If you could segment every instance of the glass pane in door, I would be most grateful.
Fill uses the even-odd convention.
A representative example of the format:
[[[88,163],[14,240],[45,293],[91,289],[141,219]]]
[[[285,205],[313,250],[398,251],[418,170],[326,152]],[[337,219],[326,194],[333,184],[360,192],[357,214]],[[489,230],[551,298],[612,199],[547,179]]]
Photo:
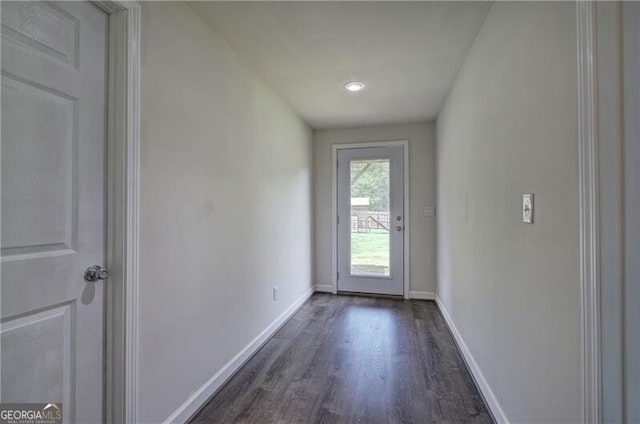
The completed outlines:
[[[351,202],[350,213],[351,222],[350,241],[350,270],[352,275],[373,276],[385,277],[390,275],[390,176],[390,159],[365,159],[350,161],[350,197]]]

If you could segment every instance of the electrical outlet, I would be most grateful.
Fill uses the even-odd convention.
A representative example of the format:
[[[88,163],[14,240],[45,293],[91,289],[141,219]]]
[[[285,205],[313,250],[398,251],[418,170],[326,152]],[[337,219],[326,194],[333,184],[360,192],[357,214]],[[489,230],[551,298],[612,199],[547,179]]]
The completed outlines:
[[[277,286],[273,286],[273,301],[277,301],[279,297],[278,286],[276,285]]]

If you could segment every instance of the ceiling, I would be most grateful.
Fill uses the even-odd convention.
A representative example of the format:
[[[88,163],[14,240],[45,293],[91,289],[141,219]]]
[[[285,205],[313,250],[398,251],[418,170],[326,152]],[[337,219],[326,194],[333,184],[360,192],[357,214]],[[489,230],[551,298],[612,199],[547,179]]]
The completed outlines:
[[[289,2],[230,2],[192,2],[193,7],[268,84],[312,127],[318,129],[422,121],[435,118],[482,24],[490,6],[489,2],[341,2],[317,1]],[[342,87],[348,80],[363,80],[367,86],[360,93],[349,93]]]

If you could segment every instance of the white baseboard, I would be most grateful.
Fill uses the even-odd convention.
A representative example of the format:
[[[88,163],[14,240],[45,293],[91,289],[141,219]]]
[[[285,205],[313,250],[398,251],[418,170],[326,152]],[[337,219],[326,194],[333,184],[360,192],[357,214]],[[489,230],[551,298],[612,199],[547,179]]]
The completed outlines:
[[[480,369],[468,347],[464,341],[461,335],[448,312],[442,303],[437,293],[435,297],[436,302],[448,326],[468,368],[471,372],[472,376],[494,419],[499,424],[508,424],[509,420],[503,410]]]
[[[317,284],[315,287],[315,291],[318,292],[322,292],[333,293],[334,290],[333,285],[325,284]]]
[[[314,287],[312,287],[297,300],[283,313],[277,318],[261,333],[248,344],[203,385],[197,390],[165,420],[165,423],[184,423],[197,412],[199,408],[225,384],[269,339],[311,296],[314,292]]]
[[[409,299],[435,300],[435,293],[431,292],[419,291],[409,291]]]

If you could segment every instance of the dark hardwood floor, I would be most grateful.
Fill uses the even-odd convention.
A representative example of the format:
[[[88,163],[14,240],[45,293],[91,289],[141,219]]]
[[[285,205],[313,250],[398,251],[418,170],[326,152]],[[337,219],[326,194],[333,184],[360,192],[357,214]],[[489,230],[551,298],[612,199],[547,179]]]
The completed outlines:
[[[492,423],[491,418],[457,350],[453,340],[434,302],[315,294],[200,411],[193,419],[194,423],[437,423]]]

